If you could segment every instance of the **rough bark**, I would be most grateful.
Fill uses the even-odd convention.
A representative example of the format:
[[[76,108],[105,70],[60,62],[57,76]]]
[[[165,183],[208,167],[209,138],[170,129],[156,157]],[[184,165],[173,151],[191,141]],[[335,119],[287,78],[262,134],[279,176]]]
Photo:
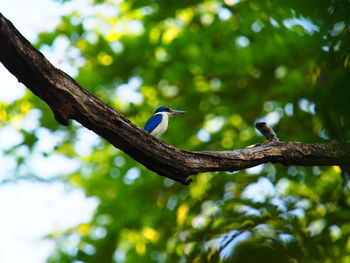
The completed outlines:
[[[117,112],[84,89],[73,79],[62,71],[56,68],[20,34],[14,26],[0,12],[0,60],[9,71],[21,82],[35,94],[47,103],[52,110],[57,121],[63,125],[68,125],[68,120],[72,118],[104,138],[112,144],[149,169],[162,176],[170,178],[185,184],[190,184],[189,176],[202,172],[215,171],[235,171],[270,162],[288,165],[302,165],[307,166],[318,165],[343,165],[350,159],[350,144],[333,143],[319,144],[304,144],[296,142],[285,142],[279,141],[276,135],[268,125],[261,123],[256,126],[268,139],[269,143],[259,144],[247,148],[228,151],[217,151],[195,152],[178,149],[159,140],[133,124]]]

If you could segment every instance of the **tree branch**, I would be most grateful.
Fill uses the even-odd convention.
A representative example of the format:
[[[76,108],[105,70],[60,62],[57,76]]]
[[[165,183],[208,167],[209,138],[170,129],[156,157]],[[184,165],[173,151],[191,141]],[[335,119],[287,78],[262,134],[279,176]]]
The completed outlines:
[[[16,28],[0,12],[0,60],[9,71],[21,82],[35,94],[47,103],[52,110],[57,121],[63,125],[68,125],[68,120],[72,118],[104,138],[112,144],[149,169],[158,174],[186,184],[190,183],[189,176],[202,172],[215,171],[235,171],[270,162],[288,165],[341,165],[347,162],[350,156],[350,144],[331,143],[321,144],[303,144],[295,142],[280,142],[271,128],[266,124],[257,124],[257,128],[268,138],[269,142],[248,148],[226,151],[220,151],[194,152],[178,149],[159,140],[133,124],[117,112],[84,89],[73,79],[62,71],[56,68],[18,32]]]
[[[276,134],[271,127],[264,122],[259,122],[255,124],[255,126],[260,132],[261,133],[271,142],[272,141],[279,141],[279,140]]]

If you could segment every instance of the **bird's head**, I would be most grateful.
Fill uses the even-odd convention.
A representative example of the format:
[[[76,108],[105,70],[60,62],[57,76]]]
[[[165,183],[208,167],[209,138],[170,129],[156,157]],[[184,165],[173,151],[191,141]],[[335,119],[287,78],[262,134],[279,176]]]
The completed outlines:
[[[170,116],[182,114],[186,113],[187,112],[183,111],[174,110],[168,107],[161,107],[157,108],[157,109],[154,114],[159,113],[165,113],[169,115]]]

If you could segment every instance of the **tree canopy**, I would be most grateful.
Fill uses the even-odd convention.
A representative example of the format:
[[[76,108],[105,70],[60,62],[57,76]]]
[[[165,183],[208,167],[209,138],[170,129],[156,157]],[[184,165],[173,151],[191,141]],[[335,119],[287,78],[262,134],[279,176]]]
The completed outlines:
[[[62,59],[71,66],[70,72],[81,85],[140,127],[159,105],[187,111],[186,115],[171,120],[168,131],[161,139],[179,148],[189,150],[228,150],[240,148],[263,141],[252,125],[257,121],[266,120],[277,131],[280,138],[285,141],[315,142],[348,141],[350,136],[350,109],[348,105],[350,81],[349,24],[350,3],[346,0],[309,2],[297,0],[197,1],[97,1],[91,2],[90,13],[79,10],[63,17],[54,32],[44,32],[38,36],[36,47],[47,52],[60,48],[64,49]],[[16,124],[23,137],[22,142],[5,152],[16,159],[17,165],[14,175],[4,179],[8,181],[30,178],[45,181],[30,170],[30,155],[41,155],[44,160],[54,155],[74,161],[77,165],[73,172],[57,172],[55,177],[71,186],[83,189],[87,196],[96,196],[100,202],[92,221],[77,226],[62,233],[52,233],[48,238],[56,241],[56,251],[49,257],[49,262],[234,262],[343,262],[349,261],[350,216],[349,212],[350,198],[346,176],[346,167],[300,167],[269,164],[236,173],[205,173],[198,175],[190,186],[186,187],[155,175],[102,139],[86,133],[85,128],[74,122],[68,127],[61,126],[54,119],[48,107],[29,91],[12,105],[2,103],[0,114],[2,128],[9,122]],[[54,145],[39,153],[37,149],[44,132],[59,138]]]

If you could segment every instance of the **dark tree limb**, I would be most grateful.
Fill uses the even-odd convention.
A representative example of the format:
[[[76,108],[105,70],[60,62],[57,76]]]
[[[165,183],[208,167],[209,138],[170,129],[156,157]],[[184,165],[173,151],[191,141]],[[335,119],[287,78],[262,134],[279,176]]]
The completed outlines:
[[[159,175],[167,177],[185,184],[190,184],[189,176],[202,172],[215,171],[235,171],[270,162],[288,165],[302,165],[307,166],[318,165],[341,165],[349,161],[350,153],[350,144],[333,143],[319,144],[303,144],[295,142],[280,142],[272,129],[266,124],[257,124],[257,128],[268,138],[269,142],[248,148],[226,151],[193,152],[178,149],[159,140],[133,124],[117,112],[84,89],[73,79],[62,71],[56,68],[17,31],[10,21],[0,14],[0,60],[9,71],[21,82],[35,94],[47,103],[54,113],[56,120],[63,125],[68,125],[68,120],[72,118],[104,138],[117,148],[122,150],[131,157]]]

